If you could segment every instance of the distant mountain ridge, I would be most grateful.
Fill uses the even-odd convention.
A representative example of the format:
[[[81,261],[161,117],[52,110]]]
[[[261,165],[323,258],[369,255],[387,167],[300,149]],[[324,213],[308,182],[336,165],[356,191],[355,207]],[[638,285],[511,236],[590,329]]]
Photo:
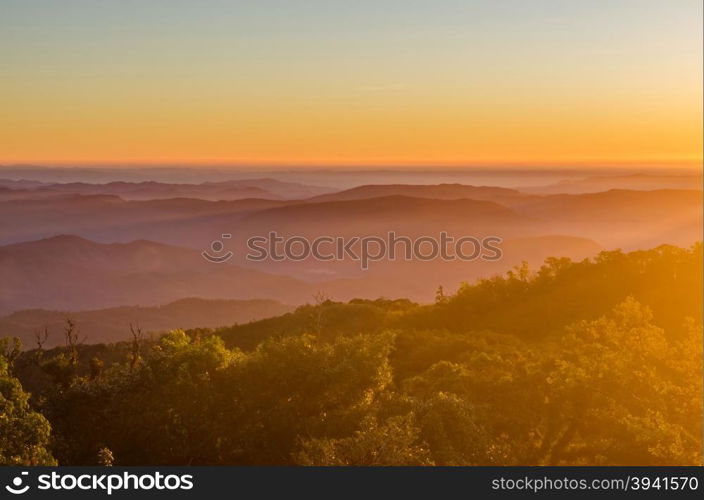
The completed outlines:
[[[63,235],[47,239],[4,246],[0,250],[0,316],[26,309],[44,309],[74,312],[123,306],[138,306],[151,307],[188,297],[198,297],[206,299],[270,299],[294,305],[310,302],[316,293],[322,292],[337,300],[348,300],[353,298],[406,297],[422,301],[432,300],[432,291],[438,284],[453,290],[463,281],[502,272],[524,260],[538,266],[547,256],[588,257],[602,249],[596,244],[583,238],[556,236],[510,240],[503,243],[505,258],[492,264],[481,262],[416,262],[381,262],[368,272],[360,275],[358,262],[346,262],[327,268],[331,272],[326,280],[315,282],[288,276],[284,267],[264,266],[263,270],[207,262],[198,251],[144,240],[117,244],[98,243],[74,236]],[[351,275],[345,272],[345,266],[358,270]]]
[[[369,235],[391,231],[421,233],[431,231],[451,230],[473,235],[485,233],[509,238],[558,234],[590,238],[606,248],[637,249],[668,243],[685,246],[700,239],[702,213],[701,190],[612,190],[604,192],[569,195],[526,195],[499,189],[503,197],[498,201],[461,198],[442,199],[393,195],[357,199],[330,201],[249,199],[217,202],[191,199],[176,199],[141,201],[126,201],[111,195],[72,195],[47,199],[0,201],[0,244],[40,239],[59,234],[72,234],[102,242],[123,242],[143,239],[202,250],[225,233],[233,234],[233,238],[242,240],[254,235],[265,235],[271,230],[293,235]],[[493,188],[480,188],[488,197]]]
[[[353,298],[406,297],[420,301],[432,300],[427,291],[439,285],[451,289],[460,282],[501,273],[525,260],[537,266],[548,256],[582,259],[605,249],[634,250],[668,244],[687,246],[702,239],[701,190],[616,190],[578,194],[530,195],[513,189],[455,184],[421,185],[368,185],[312,198],[287,200],[254,198],[220,201],[186,198],[127,200],[115,194],[54,193],[46,197],[0,200],[0,246],[0,314],[30,308],[74,311],[119,306],[154,306],[187,297],[211,299],[272,299],[295,305],[309,301],[314,293],[323,291],[339,301]],[[367,236],[439,237],[442,231],[454,237],[500,237],[504,256],[499,262],[381,259],[362,272],[359,261],[345,259],[321,260],[314,258],[254,261],[245,259],[247,240],[253,236],[267,236],[272,230],[280,236],[361,238]],[[235,255],[224,265],[208,263],[200,254],[221,238]],[[254,179],[266,189],[289,189],[290,185],[271,179]],[[115,183],[121,189],[154,183]],[[229,188],[234,181],[199,184]]]
[[[464,199],[470,199],[495,202],[501,204],[514,199],[527,196],[514,189],[490,186],[475,186],[455,183],[451,184],[446,183],[434,185],[390,184],[364,185],[338,192],[314,197],[306,201],[313,202],[346,201],[393,196],[401,196],[447,200]]]
[[[186,298],[157,307],[117,307],[106,309],[83,311],[53,311],[41,309],[22,310],[0,318],[0,336],[18,336],[25,348],[32,348],[35,341],[35,333],[48,330],[49,336],[44,346],[48,348],[63,344],[62,332],[67,318],[71,318],[76,324],[82,338],[85,337],[87,343],[106,343],[127,340],[130,336],[130,326],[141,329],[147,335],[151,332],[160,332],[178,328],[186,329],[199,327],[210,328],[248,322],[285,314],[295,308],[272,300],[209,300],[193,298]]]
[[[311,292],[308,284],[292,278],[226,264],[218,265],[207,262],[198,251],[147,241],[137,241],[121,244],[102,244],[74,236],[63,236],[0,247],[0,315],[21,309],[38,308],[64,310],[84,310],[120,306],[154,306],[187,297],[197,297],[211,299],[271,299],[294,303],[306,300]]]
[[[212,201],[193,199],[174,199],[139,201],[126,201],[114,195],[76,195],[68,194],[57,197],[0,201],[0,244],[37,240],[61,234],[73,234],[99,241],[131,241],[137,239],[157,239],[164,227],[181,235],[189,220],[226,214],[230,218],[240,217],[250,211],[296,203],[291,201],[251,199],[224,201]],[[159,240],[163,242],[169,242],[168,238]]]
[[[577,194],[592,193],[616,189],[641,190],[676,189],[701,190],[703,179],[701,173],[688,175],[684,174],[674,175],[635,173],[628,175],[609,175],[593,176],[580,179],[571,179],[548,185],[520,188],[522,192],[533,194]]]
[[[0,179],[0,188],[6,188],[0,195],[0,199],[34,198],[65,194],[100,195],[114,195],[126,200],[151,200],[177,198],[190,198],[214,201],[254,198],[275,200],[292,199],[301,199],[329,193],[334,189],[266,178],[210,182],[203,182],[199,184],[179,184],[150,181],[133,182],[117,181],[100,184],[81,182],[59,183],[45,183],[33,181]]]

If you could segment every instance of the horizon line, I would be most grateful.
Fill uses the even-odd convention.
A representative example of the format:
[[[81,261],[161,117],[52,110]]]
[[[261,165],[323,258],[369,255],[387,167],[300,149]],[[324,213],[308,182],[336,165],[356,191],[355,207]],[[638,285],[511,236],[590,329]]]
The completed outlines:
[[[20,168],[195,168],[242,169],[393,169],[434,169],[439,168],[456,170],[469,169],[559,169],[592,168],[598,169],[605,168],[704,168],[704,158],[675,158],[671,159],[584,160],[519,161],[432,162],[428,161],[364,162],[251,162],[220,160],[155,160],[107,161],[103,160],[55,161],[48,160],[30,161],[0,161],[0,169]]]

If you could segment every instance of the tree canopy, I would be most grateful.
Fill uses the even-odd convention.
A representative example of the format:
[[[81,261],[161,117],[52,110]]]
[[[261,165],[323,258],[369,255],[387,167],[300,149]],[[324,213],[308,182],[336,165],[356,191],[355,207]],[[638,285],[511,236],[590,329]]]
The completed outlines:
[[[174,330],[153,341],[135,335],[132,342],[96,346],[67,343],[62,349],[18,351],[7,342],[0,363],[0,463],[49,464],[110,464],[446,465],[689,465],[701,463],[702,369],[701,318],[701,244],[689,249],[662,247],[645,252],[607,252],[583,263],[551,258],[535,272],[522,265],[507,274],[463,286],[454,294],[440,293],[435,304],[420,305],[404,300],[355,300],[345,304],[324,300],[279,317],[220,329]],[[34,392],[31,400],[18,378]]]

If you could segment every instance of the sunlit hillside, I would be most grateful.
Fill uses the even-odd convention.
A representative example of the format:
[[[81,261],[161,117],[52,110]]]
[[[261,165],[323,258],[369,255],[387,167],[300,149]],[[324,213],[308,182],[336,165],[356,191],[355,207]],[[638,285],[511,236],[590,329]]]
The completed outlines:
[[[585,464],[690,465],[700,463],[702,246],[685,249],[670,246],[632,253],[606,252],[591,260],[548,259],[540,269],[519,267],[502,276],[465,285],[455,294],[447,295],[439,288],[435,304],[422,306],[406,300],[355,300],[344,304],[322,299],[278,317],[225,328],[175,330],[157,339],[147,339],[134,332],[133,341],[107,345],[79,345],[69,323],[65,332],[67,347],[16,351],[6,342],[2,375],[8,384],[17,378],[32,391],[35,410],[20,402],[17,411],[34,421],[33,448],[16,448],[18,460],[42,464],[55,459],[63,465],[96,464],[99,449],[108,448],[119,464],[440,465],[574,465]],[[10,439],[23,440],[18,427],[8,427]]]

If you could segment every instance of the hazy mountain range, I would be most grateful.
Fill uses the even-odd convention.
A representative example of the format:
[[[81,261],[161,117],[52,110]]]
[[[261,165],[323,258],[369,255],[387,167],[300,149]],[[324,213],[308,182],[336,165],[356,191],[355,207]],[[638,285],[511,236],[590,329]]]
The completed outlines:
[[[319,291],[334,299],[405,297],[418,301],[432,301],[438,285],[454,291],[461,282],[502,273],[526,260],[534,269],[549,257],[587,258],[605,249],[633,250],[667,244],[686,246],[702,239],[702,196],[697,175],[645,175],[572,177],[552,184],[528,188],[452,183],[428,184],[365,184],[345,189],[261,177],[196,183],[176,183],[136,180],[95,183],[8,178],[0,180],[0,310],[0,335],[16,331],[27,337],[40,325],[49,324],[55,329],[67,314],[75,315],[90,333],[91,341],[117,340],[128,334],[125,325],[138,322],[149,331],[197,325],[217,326],[285,312],[291,307],[308,302]],[[363,272],[358,261],[320,261],[316,259],[252,262],[245,259],[247,238],[266,235],[275,230],[280,236],[385,237],[390,232],[414,238],[446,232],[452,236],[500,236],[503,255],[501,261],[381,260]],[[200,253],[219,240],[234,256],[224,264],[209,263]]]
[[[82,310],[124,305],[156,306],[186,297],[245,299],[250,298],[272,298],[290,302],[298,300],[304,291],[301,283],[294,279],[230,265],[213,265],[204,260],[196,250],[181,248],[143,240],[128,243],[100,244],[74,236],[57,236],[39,241],[21,243],[0,247],[0,312],[4,313],[27,308],[40,308],[64,310]]]
[[[368,235],[388,232],[437,235],[442,229],[460,235],[496,235],[505,239],[560,234],[591,239],[607,248],[632,249],[666,243],[686,245],[701,238],[701,191],[682,190],[629,191],[621,190],[575,195],[525,195],[503,190],[498,202],[466,198],[448,199],[406,196],[401,186],[396,186],[393,196],[370,197],[365,190],[358,190],[362,198],[352,198],[349,191],[340,194],[346,201],[273,200],[253,199],[226,201],[179,199],[128,201],[113,195],[68,195],[43,199],[25,199],[0,202],[0,245],[45,238],[62,234],[71,234],[102,242],[127,242],[144,239],[203,250],[224,233],[233,234],[233,244],[242,248],[242,242],[251,236],[266,235],[271,229],[287,235]],[[408,192],[418,192],[419,186],[410,186]],[[447,187],[440,188],[447,196]]]
[[[126,200],[148,200],[178,198],[191,198],[216,201],[221,200],[236,200],[250,198],[273,199],[302,199],[331,192],[333,189],[290,182],[284,182],[267,178],[213,182],[205,182],[198,184],[176,184],[151,181],[129,182],[118,181],[101,184],[95,184],[82,182],[60,183],[48,183],[31,181],[0,179],[0,199],[15,199],[42,198],[65,194],[102,195],[114,195]]]
[[[335,299],[346,300],[356,297],[403,296],[418,300],[431,300],[437,285],[455,286],[461,281],[500,271],[524,260],[536,265],[550,255],[585,257],[598,252],[599,246],[585,239],[565,237],[546,237],[505,242],[505,259],[496,263],[472,262],[401,262],[397,265],[381,266],[364,274],[358,272],[351,274],[337,268],[339,272],[321,283],[229,264],[214,264],[205,260],[196,250],[140,240],[129,243],[101,244],[74,236],[58,236],[42,240],[0,247],[0,305],[0,314],[31,308],[65,310],[82,310],[121,306],[155,306],[186,297],[199,297],[209,299],[274,299],[290,304],[301,304],[310,301],[315,293],[323,291]]]
[[[702,173],[694,174],[669,175],[663,174],[655,175],[651,174],[635,173],[626,175],[606,175],[592,176],[584,178],[563,180],[549,185],[528,187],[521,189],[525,192],[540,194],[577,194],[603,191],[613,189],[645,190],[668,189],[679,189],[702,190]]]

